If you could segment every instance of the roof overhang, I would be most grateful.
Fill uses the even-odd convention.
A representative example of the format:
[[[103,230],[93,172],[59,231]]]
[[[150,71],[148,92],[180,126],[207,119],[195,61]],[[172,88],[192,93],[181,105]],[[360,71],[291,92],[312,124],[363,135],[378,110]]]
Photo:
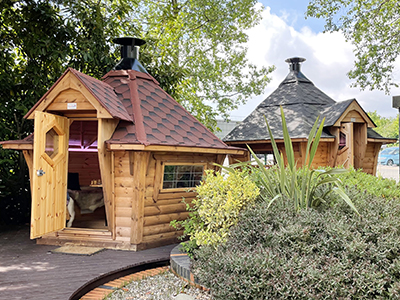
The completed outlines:
[[[0,146],[1,145],[3,149],[7,149],[22,150],[33,150],[33,143],[27,143],[22,141],[24,140],[9,140],[11,141],[0,142]]]
[[[395,143],[399,140],[395,139],[387,138],[378,139],[372,138],[368,138],[367,141],[373,143],[381,143],[386,144]]]
[[[170,146],[150,145],[146,146],[137,144],[108,144],[106,149],[113,151],[123,150],[146,151],[163,152],[161,151],[174,152],[185,152],[198,153],[221,154],[240,155],[244,155],[248,150],[241,148],[231,147],[224,149],[213,148],[195,147]],[[14,141],[1,142],[3,149],[26,150],[33,150],[33,143],[22,143],[19,139]]]
[[[96,112],[97,118],[102,118],[111,119],[113,118],[109,112],[104,108],[103,108],[98,100],[73,72],[74,69],[68,68],[64,73],[45,94],[28,112],[23,118],[34,119],[34,112],[37,111],[45,112],[53,105],[53,110],[59,110],[65,112],[84,110],[92,110]],[[53,104],[57,98],[62,96],[62,92],[73,91],[82,95],[81,97],[87,101],[80,103],[75,103],[76,107],[72,110],[68,108],[68,101],[60,98],[59,103]]]
[[[192,147],[180,146],[149,145],[135,144],[107,144],[107,149],[112,151],[125,150],[143,151],[166,152],[183,152],[198,153],[221,154],[240,155],[244,155],[247,151],[246,149],[236,148],[237,147],[222,148],[224,149],[218,148]]]
[[[271,143],[271,140],[262,140],[248,141],[244,140],[246,141],[226,141],[224,142],[230,145],[241,144],[254,144],[267,143]],[[306,138],[292,138],[291,141],[294,142],[306,142],[309,140]],[[333,137],[331,138],[320,138],[320,142],[332,142],[336,139]],[[275,142],[278,143],[284,143],[284,139],[275,139]]]

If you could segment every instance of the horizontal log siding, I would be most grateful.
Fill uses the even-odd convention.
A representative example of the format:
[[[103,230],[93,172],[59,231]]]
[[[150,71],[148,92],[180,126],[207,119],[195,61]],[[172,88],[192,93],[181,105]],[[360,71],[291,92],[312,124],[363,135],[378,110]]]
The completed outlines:
[[[157,162],[162,163],[168,162],[184,163],[206,163],[206,168],[214,168],[213,164],[217,159],[216,155],[197,154],[159,153],[154,153],[151,157],[149,163],[146,180],[146,188],[144,214],[143,243],[151,243],[160,240],[169,240],[182,234],[182,231],[177,231],[169,225],[172,220],[183,220],[187,218],[189,213],[186,210],[186,204],[182,202],[183,198],[189,204],[196,196],[196,192],[175,191],[161,190],[162,174],[156,174],[163,171],[161,165],[157,166]],[[128,220],[123,221],[128,222]]]
[[[325,167],[329,165],[329,159],[330,143],[326,142],[320,142],[312,163],[312,167],[315,168],[321,167]]]
[[[87,186],[91,184],[91,180],[97,180],[101,178],[99,165],[98,156],[97,152],[69,152],[68,172],[73,173],[79,173],[79,182],[81,186]]]
[[[368,143],[367,146],[365,156],[363,162],[363,166],[362,168],[365,173],[371,174],[375,175],[373,173],[375,160],[374,153],[374,147],[375,147],[374,143]]]
[[[115,151],[114,167],[115,179],[114,178],[115,208],[115,224],[116,240],[128,241],[130,240],[131,226],[132,204],[133,192],[134,186],[133,177],[131,174],[130,164],[129,153],[128,151]]]
[[[153,153],[150,157],[146,172],[143,233],[143,245],[154,245],[172,240],[182,234],[182,231],[177,231],[169,225],[172,220],[183,220],[187,218],[189,214],[186,210],[186,205],[182,203],[183,197],[189,204],[196,196],[196,192],[174,191],[169,192],[164,190],[160,192],[162,176],[162,168],[160,168],[161,162],[192,163],[205,163],[207,168],[214,168],[213,164],[216,160],[216,155],[198,154],[194,154],[162,153]],[[115,222],[116,240],[123,241],[129,241],[131,234],[132,201],[134,193],[134,184],[129,151],[115,151],[115,184],[114,188],[115,196]],[[156,163],[159,162],[158,169]]]

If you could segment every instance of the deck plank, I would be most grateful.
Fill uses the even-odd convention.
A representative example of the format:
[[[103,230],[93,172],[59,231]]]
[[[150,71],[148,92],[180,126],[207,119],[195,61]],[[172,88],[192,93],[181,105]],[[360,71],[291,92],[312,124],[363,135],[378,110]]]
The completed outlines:
[[[37,245],[34,240],[29,240],[29,226],[22,226],[0,231],[0,299],[44,299],[63,300],[67,299],[79,288],[87,282],[105,273],[131,265],[155,259],[168,259],[170,252],[175,245],[170,245],[138,252],[126,251],[106,250],[92,256],[83,256],[60,254],[53,254],[49,252],[58,246]]]

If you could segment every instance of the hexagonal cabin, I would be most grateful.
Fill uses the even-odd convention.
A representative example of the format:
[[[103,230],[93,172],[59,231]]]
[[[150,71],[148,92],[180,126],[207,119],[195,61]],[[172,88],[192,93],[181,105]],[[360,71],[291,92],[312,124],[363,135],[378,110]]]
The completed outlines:
[[[300,70],[300,64],[306,59],[296,57],[285,60],[289,63],[290,72],[276,90],[262,102],[258,106],[246,119],[235,127],[223,140],[229,145],[246,149],[248,144],[259,157],[265,157],[273,152],[271,143],[264,117],[267,118],[278,147],[286,160],[281,123],[280,106],[283,108],[290,136],[292,140],[297,166],[302,166],[304,163],[309,132],[318,116],[325,119],[324,128],[317,151],[313,161],[312,166],[316,168],[320,166],[343,166],[347,168],[351,166],[357,169],[361,169],[367,173],[375,175],[376,171],[378,155],[382,144],[395,143],[396,139],[383,137],[373,130],[376,126],[372,120],[355,99],[337,102],[316,87]],[[240,159],[245,161],[249,160],[249,156]]]
[[[188,215],[183,198],[189,203],[196,195],[194,189],[206,169],[215,168],[214,163],[222,164],[227,155],[244,155],[244,149],[227,146],[189,113],[160,87],[158,83],[139,62],[135,54],[137,49],[144,41],[132,38],[116,39],[121,45],[122,59],[115,69],[106,74],[101,81],[69,68],[27,114],[25,118],[34,119],[34,134],[22,140],[1,142],[3,148],[22,150],[30,171],[32,198],[31,225],[31,238],[37,238],[37,243],[59,245],[68,242],[72,243],[110,248],[137,250],[173,243],[182,232],[170,227],[170,220],[184,220]],[[72,198],[81,199],[81,207],[75,206],[75,219],[71,227],[66,227],[67,189]]]

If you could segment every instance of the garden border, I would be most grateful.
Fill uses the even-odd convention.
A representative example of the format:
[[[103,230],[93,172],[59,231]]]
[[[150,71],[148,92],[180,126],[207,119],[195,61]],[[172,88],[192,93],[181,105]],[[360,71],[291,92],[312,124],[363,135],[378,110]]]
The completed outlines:
[[[196,287],[197,288],[208,291],[209,289],[201,285],[198,280],[190,270],[190,259],[187,253],[182,249],[182,245],[178,245],[172,249],[170,256],[170,270],[177,276],[183,280]]]

